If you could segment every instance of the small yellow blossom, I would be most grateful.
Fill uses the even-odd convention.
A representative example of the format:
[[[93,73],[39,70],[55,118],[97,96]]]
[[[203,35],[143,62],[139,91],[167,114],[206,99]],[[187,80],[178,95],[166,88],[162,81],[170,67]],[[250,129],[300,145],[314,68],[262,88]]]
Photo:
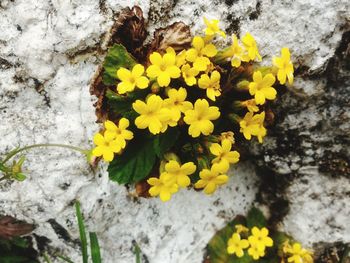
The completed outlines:
[[[119,121],[118,126],[114,123],[113,122],[108,120],[104,122],[105,130],[106,128],[105,135],[105,136],[109,137],[113,137],[113,139],[117,141],[121,145],[121,149],[124,149],[126,146],[126,142],[127,140],[131,140],[133,137],[133,133],[127,129],[129,126],[129,120],[125,118],[121,118]]]
[[[237,225],[235,225],[236,231],[236,233],[241,234],[239,233],[245,232],[249,232],[249,229],[243,225],[239,224]]]
[[[209,195],[215,192],[218,186],[226,184],[229,178],[226,174],[222,174],[225,172],[219,165],[215,164],[211,167],[210,171],[209,169],[203,169],[199,174],[199,175],[201,179],[196,182],[195,184],[195,188],[204,188],[204,192]]]
[[[250,100],[242,101],[241,104],[246,107],[247,107],[248,111],[251,112],[257,112],[259,111],[259,107],[256,104],[255,100],[253,99]]]
[[[231,141],[227,139],[224,139],[221,143],[221,145],[217,143],[215,143],[211,144],[210,148],[210,152],[217,157],[212,160],[213,164],[217,163],[226,167],[226,172],[229,168],[230,163],[237,163],[239,160],[240,154],[236,151],[231,151],[232,145]]]
[[[195,36],[192,41],[192,45],[193,47],[186,51],[186,60],[190,62],[193,62],[193,66],[196,70],[201,71],[205,71],[210,64],[210,62],[209,58],[213,57],[217,54],[217,50],[215,46],[212,44],[206,44],[203,38],[199,36]]]
[[[252,235],[248,237],[248,240],[251,246],[256,246],[259,251],[265,251],[266,247],[272,247],[273,245],[273,240],[268,236],[269,232],[267,228],[264,227],[260,229],[257,227],[253,227],[251,231],[252,233]]]
[[[220,84],[220,77],[221,77],[219,72],[215,70],[215,71],[212,72],[210,77],[206,74],[202,74],[199,80],[198,81],[198,86],[203,89],[206,89],[206,93],[207,97],[213,101],[215,101],[217,97],[221,95]]]
[[[248,253],[254,260],[258,260],[261,257],[265,256],[265,251],[263,250],[264,251],[259,250],[258,245],[257,243],[253,244],[250,244],[250,247],[248,249]]]
[[[228,139],[233,145],[235,142],[234,133],[231,131],[227,131],[229,132],[222,132],[220,136],[220,140],[223,141],[221,140]]]
[[[163,108],[163,101],[160,96],[153,94],[147,98],[146,103],[140,100],[138,100],[132,104],[134,110],[140,115],[135,120],[135,125],[140,129],[144,129],[148,128],[152,134],[157,134],[161,132],[163,125],[163,123],[168,121],[169,119],[173,117],[171,112],[169,109]]]
[[[284,250],[285,253],[288,253],[292,255],[289,257],[288,258],[288,262],[297,263],[313,263],[313,259],[312,254],[311,252],[303,248],[302,247],[300,243],[294,243],[292,247],[290,247],[290,246],[285,249]]]
[[[186,124],[190,125],[188,130],[189,134],[193,137],[198,137],[201,133],[207,136],[212,133],[214,129],[214,125],[211,121],[219,118],[220,116],[219,108],[214,106],[209,106],[208,100],[202,99],[198,99],[195,103],[193,109],[185,112],[184,120]]]
[[[226,34],[221,30],[220,29],[218,23],[219,25],[219,20],[213,19],[209,21],[209,20],[204,17],[204,22],[207,27],[202,31],[204,31],[206,36],[208,36],[212,37],[216,34],[218,34],[222,36],[222,37],[226,37]]]
[[[103,136],[103,135],[99,133],[95,134],[95,135],[93,139],[94,143],[97,146],[92,150],[92,155],[98,157],[102,156],[104,160],[108,162],[112,161],[114,157],[114,153],[119,153],[121,150],[121,144],[111,136],[107,134],[107,135]]]
[[[257,136],[260,143],[262,143],[263,138],[266,134],[266,130],[263,125],[265,117],[265,112],[263,112],[259,114],[255,114],[251,112],[248,112],[240,122],[240,132],[243,133],[244,137],[248,140],[250,140],[252,135]]]
[[[159,195],[161,200],[164,202],[168,201],[171,199],[171,195],[177,192],[178,190],[178,185],[168,180],[167,181],[167,177],[166,173],[161,173],[160,178],[152,177],[147,180],[147,183],[152,186],[149,190],[149,194],[153,197],[157,196]]]
[[[274,57],[273,60],[273,64],[277,67],[278,71],[277,73],[277,77],[279,81],[282,85],[286,83],[286,79],[288,79],[288,83],[291,85],[293,83],[294,77],[293,72],[294,74],[294,68],[292,63],[290,59],[290,52],[288,48],[284,46],[281,51],[281,57]]]
[[[141,89],[144,89],[148,87],[149,83],[148,77],[142,76],[144,72],[144,66],[140,64],[136,64],[131,71],[127,69],[122,67],[117,71],[117,75],[118,77],[121,81],[117,86],[117,90],[119,94],[125,94],[126,92],[130,92],[134,90],[136,86],[137,87]]]
[[[259,53],[258,48],[256,42],[254,38],[250,33],[246,33],[246,35],[242,37],[242,42],[244,46],[246,52],[247,53],[242,56],[242,61],[249,62],[247,61],[253,60],[258,57],[258,61],[261,61],[261,56]]]
[[[231,58],[231,63],[232,67],[239,67],[241,64],[242,57],[243,53],[243,49],[239,44],[239,42],[237,37],[234,33],[232,36],[232,42],[231,46],[226,49],[223,54],[224,57]]]
[[[166,180],[168,180],[174,183],[175,183],[181,187],[185,187],[189,186],[191,182],[189,176],[190,175],[194,173],[196,169],[196,165],[192,162],[188,162],[181,165],[176,161],[174,160],[170,160],[165,166]]]
[[[241,257],[245,254],[244,253],[243,249],[245,249],[249,247],[249,242],[245,239],[241,239],[241,237],[238,233],[234,233],[230,239],[228,241],[228,245],[227,250],[228,254],[234,254],[238,257],[240,258]]]
[[[171,119],[172,121],[177,122],[181,117],[181,113],[185,113],[188,109],[189,110],[193,108],[192,102],[186,101],[187,93],[186,89],[181,87],[178,90],[174,89],[169,89],[168,94],[168,98],[164,100],[164,107],[165,107],[171,111],[172,118]]]
[[[199,71],[196,69],[192,67],[188,64],[186,64],[181,67],[182,74],[182,78],[183,77],[185,81],[188,86],[192,86],[196,84],[197,82],[196,78],[194,78],[198,75]]]
[[[181,72],[178,66],[176,66],[176,55],[173,53],[167,53],[162,56],[157,52],[153,52],[150,56],[150,61],[152,65],[149,66],[146,71],[147,72],[147,76],[151,78],[157,78],[157,81],[160,87],[165,87],[169,85],[171,80],[171,78],[179,78]]]
[[[270,100],[274,100],[276,97],[277,92],[276,91],[272,86],[275,82],[275,78],[271,73],[267,74],[263,77],[261,72],[260,71],[256,71],[253,75],[253,82],[249,82],[249,92],[250,94],[255,96],[255,100],[256,104],[260,105],[264,104],[266,99]]]

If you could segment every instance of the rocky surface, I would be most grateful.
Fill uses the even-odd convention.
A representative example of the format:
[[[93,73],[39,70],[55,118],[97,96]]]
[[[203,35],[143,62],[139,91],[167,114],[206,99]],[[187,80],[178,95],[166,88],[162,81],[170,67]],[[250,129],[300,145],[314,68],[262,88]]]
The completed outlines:
[[[202,17],[219,18],[227,32],[241,34],[249,31],[257,38],[261,52],[267,60],[284,46],[291,48],[296,68],[296,80],[293,88],[280,92],[279,101],[274,105],[275,119],[264,145],[248,144],[250,161],[239,164],[229,185],[212,197],[207,197],[194,191],[182,191],[169,203],[163,204],[158,200],[134,199],[132,192],[109,181],[104,166],[95,172],[90,169],[81,155],[64,150],[36,150],[28,153],[26,167],[30,176],[24,183],[8,182],[0,184],[0,212],[37,224],[33,237],[38,249],[49,252],[58,251],[79,262],[78,232],[72,203],[76,198],[81,201],[84,215],[89,229],[97,232],[103,250],[104,262],[130,262],[134,260],[133,241],[137,242],[150,262],[201,262],[206,244],[212,235],[237,213],[245,213],[252,203],[257,202],[270,210],[271,220],[277,227],[290,233],[306,245],[312,246],[320,242],[350,242],[350,230],[348,222],[350,217],[349,126],[349,57],[350,3],[345,0],[276,1],[264,0],[186,1],[182,0],[152,1],[78,0],[70,1],[0,0],[0,91],[1,133],[0,152],[3,153],[17,146],[45,142],[56,142],[91,147],[91,136],[98,130],[93,105],[95,99],[89,95],[89,82],[104,55],[101,45],[116,16],[123,6],[138,4],[144,10],[150,33],[156,28],[180,20],[189,24],[194,32],[199,32],[203,25]]]

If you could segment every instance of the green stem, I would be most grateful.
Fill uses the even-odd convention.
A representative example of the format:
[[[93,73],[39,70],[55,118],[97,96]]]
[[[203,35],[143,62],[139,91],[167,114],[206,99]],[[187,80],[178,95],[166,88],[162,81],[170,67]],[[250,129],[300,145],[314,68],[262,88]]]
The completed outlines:
[[[4,164],[8,161],[13,157],[19,153],[30,149],[42,147],[55,147],[66,148],[72,150],[77,151],[85,155],[88,153],[88,150],[81,149],[81,148],[69,145],[61,144],[35,144],[33,145],[25,146],[25,147],[15,150],[8,155],[1,163]],[[2,179],[1,177],[0,181]]]

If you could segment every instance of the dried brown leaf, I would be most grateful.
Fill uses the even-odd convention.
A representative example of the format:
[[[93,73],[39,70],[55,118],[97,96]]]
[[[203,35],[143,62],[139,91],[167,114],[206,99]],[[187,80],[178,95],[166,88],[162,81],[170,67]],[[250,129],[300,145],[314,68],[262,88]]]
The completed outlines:
[[[190,46],[192,37],[191,36],[190,27],[182,22],[176,22],[171,25],[164,28],[161,28],[155,31],[153,41],[151,42],[148,54],[154,51],[163,52],[169,47],[173,47],[175,51],[180,51]]]
[[[33,231],[34,227],[32,224],[29,224],[21,221],[17,221],[15,218],[8,216],[4,216],[0,218],[0,236],[1,238],[10,239],[14,237],[20,236],[28,234]]]

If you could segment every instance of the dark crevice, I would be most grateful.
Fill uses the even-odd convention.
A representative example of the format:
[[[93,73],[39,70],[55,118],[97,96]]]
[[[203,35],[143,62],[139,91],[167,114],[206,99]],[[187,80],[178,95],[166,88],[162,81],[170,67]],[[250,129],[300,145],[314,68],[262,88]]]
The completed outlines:
[[[51,225],[54,231],[60,239],[62,239],[68,243],[75,244],[73,245],[77,245],[79,244],[79,240],[73,240],[67,230],[54,219],[49,219],[47,222]]]
[[[252,20],[256,20],[260,15],[262,10],[261,9],[261,2],[259,1],[257,1],[255,9],[255,11],[253,11],[253,12],[249,14],[249,19]]]

